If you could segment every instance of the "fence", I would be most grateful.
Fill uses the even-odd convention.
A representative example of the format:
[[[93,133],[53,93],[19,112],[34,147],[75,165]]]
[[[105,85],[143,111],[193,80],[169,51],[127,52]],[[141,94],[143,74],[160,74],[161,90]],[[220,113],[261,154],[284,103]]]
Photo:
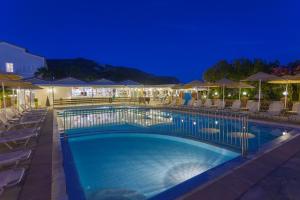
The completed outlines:
[[[107,98],[92,97],[94,98],[83,97],[85,98],[81,98],[63,99],[55,99],[53,103],[54,105],[54,107],[65,107],[77,105],[88,105],[86,104],[92,105],[110,104],[114,103],[118,104],[144,104],[149,103],[150,99],[150,98],[145,97],[129,98],[125,97]]]
[[[238,149],[241,151],[242,155],[246,155],[248,148],[248,116],[243,113],[212,109],[204,109],[190,110],[182,109],[172,110],[160,108],[120,107],[113,107],[109,108],[66,110],[59,114],[61,121],[62,129],[66,137],[74,135],[89,133],[89,128],[97,128],[90,131],[94,133],[121,132],[127,131],[130,132],[144,132],[171,135],[196,139],[202,141]]]

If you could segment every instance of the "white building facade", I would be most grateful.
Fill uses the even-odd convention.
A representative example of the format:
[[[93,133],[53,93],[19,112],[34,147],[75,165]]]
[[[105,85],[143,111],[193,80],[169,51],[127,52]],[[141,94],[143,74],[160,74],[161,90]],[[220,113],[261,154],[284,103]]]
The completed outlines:
[[[21,76],[24,78],[33,77],[38,68],[45,67],[46,67],[46,61],[44,57],[38,56],[30,53],[25,49],[6,42],[1,42],[0,40],[0,72],[5,73],[13,73]]]

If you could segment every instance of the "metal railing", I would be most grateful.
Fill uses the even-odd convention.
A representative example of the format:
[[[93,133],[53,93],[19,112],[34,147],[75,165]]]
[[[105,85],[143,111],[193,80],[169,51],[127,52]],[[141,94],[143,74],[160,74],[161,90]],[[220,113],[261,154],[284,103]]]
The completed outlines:
[[[182,137],[191,138],[209,143],[225,146],[240,150],[242,155],[246,156],[248,149],[248,116],[243,113],[223,110],[209,109],[192,109],[194,110],[181,109],[173,110],[160,108],[121,107],[110,107],[108,108],[99,108],[66,110],[58,114],[61,122],[61,129],[66,137],[74,135],[91,133],[134,132],[153,133],[170,135]]]
[[[89,105],[118,104],[147,104],[150,102],[150,98],[148,97],[114,97],[116,98],[108,97],[81,97],[83,98],[60,99],[54,99],[53,103],[54,107],[65,107],[79,105]],[[153,99],[152,97],[151,102]]]

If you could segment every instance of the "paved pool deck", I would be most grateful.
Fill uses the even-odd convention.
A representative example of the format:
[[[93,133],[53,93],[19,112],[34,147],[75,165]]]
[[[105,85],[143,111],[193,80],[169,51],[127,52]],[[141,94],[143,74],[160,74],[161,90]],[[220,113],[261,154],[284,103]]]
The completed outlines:
[[[233,200],[237,199],[242,200],[286,200],[284,199],[296,200],[300,199],[300,135],[298,134],[290,139],[275,147],[263,153],[256,156],[240,166],[233,169],[222,176],[205,184],[181,197],[177,200],[198,200],[202,199],[209,200]]]
[[[49,110],[47,114],[46,118],[41,127],[40,135],[36,144],[29,169],[26,171],[26,175],[18,200],[51,200],[51,193],[52,161],[52,157],[53,125],[53,111]]]

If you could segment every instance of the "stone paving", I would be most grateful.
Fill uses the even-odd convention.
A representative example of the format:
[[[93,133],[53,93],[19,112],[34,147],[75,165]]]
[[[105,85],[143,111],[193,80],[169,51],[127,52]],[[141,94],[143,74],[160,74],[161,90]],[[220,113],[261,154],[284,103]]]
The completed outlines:
[[[52,140],[53,134],[53,113],[51,109],[48,113],[46,118],[42,125],[40,134],[30,166],[29,170],[26,173],[25,181],[20,194],[18,200],[51,200],[51,188],[52,166],[52,144],[53,138]]]
[[[237,199],[244,200],[300,200],[300,135],[297,135],[292,139],[277,147],[263,154],[259,155],[251,160],[233,169],[222,176],[198,188],[179,198],[181,200],[233,200]]]
[[[252,187],[239,199],[241,200],[257,200],[261,199],[266,200],[300,200],[300,150],[297,154],[290,159],[284,164],[275,170],[270,174]]]

